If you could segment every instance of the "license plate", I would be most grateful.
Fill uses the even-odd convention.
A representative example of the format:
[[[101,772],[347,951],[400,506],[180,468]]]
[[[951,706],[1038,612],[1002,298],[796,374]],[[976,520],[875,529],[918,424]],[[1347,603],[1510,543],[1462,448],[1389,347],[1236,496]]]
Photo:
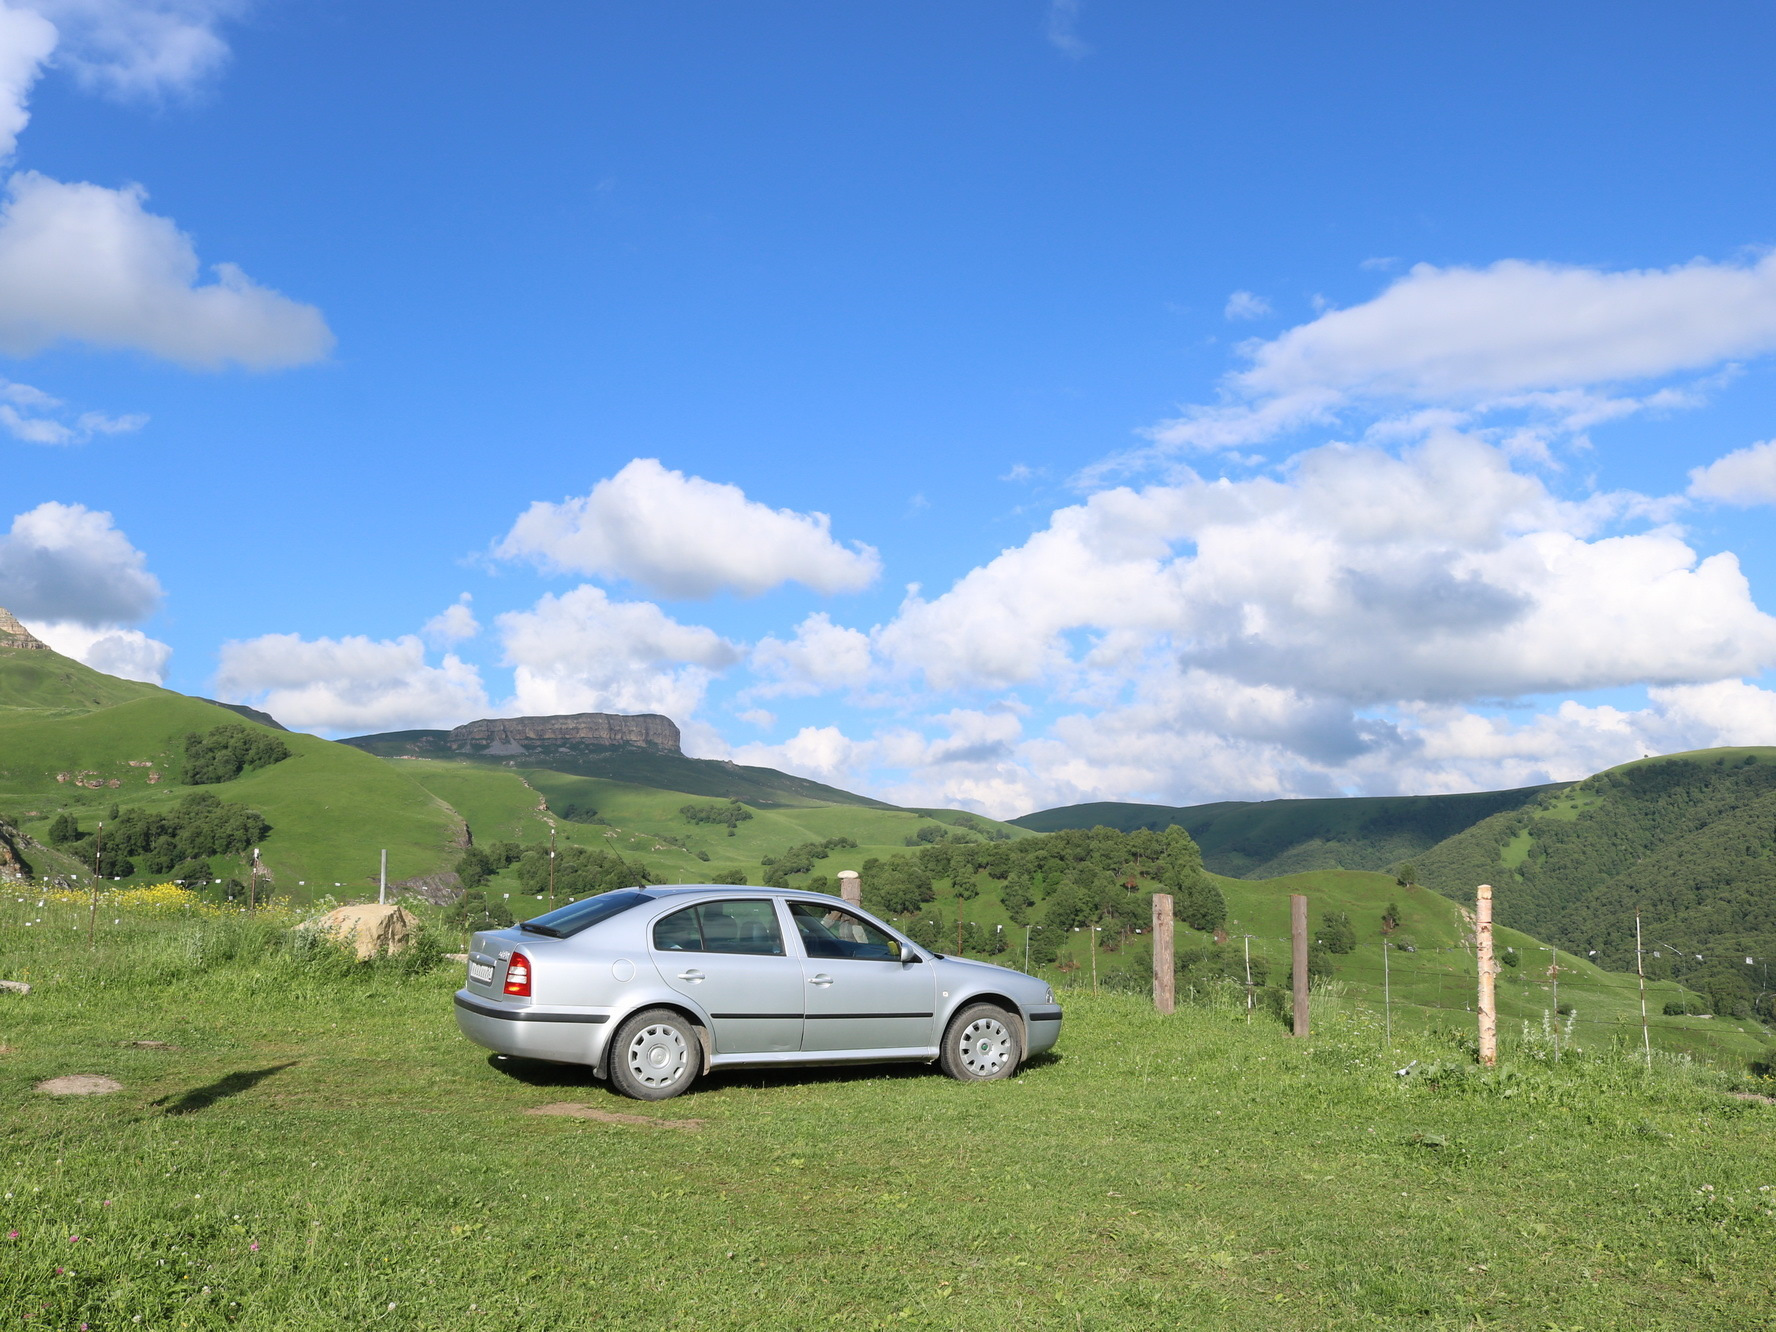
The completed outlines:
[[[468,970],[469,978],[476,983],[491,984],[495,971],[491,965],[471,962]]]

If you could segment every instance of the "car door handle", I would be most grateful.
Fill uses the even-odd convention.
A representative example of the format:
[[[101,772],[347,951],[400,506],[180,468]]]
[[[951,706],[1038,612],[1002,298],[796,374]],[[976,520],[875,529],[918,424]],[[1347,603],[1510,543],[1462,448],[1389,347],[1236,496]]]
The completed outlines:
[[[705,973],[695,969],[689,969],[678,974],[678,979],[693,982],[699,982],[705,978]]]
[[[817,986],[830,986],[833,982],[831,976],[825,973],[819,973],[809,978],[809,984]]]

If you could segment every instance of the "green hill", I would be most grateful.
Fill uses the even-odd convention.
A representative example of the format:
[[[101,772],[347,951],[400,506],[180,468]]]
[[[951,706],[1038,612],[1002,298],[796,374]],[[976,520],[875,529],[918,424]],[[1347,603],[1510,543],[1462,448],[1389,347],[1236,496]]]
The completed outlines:
[[[411,779],[372,756],[311,736],[279,731],[292,757],[229,782],[194,788],[178,780],[184,736],[243,721],[235,711],[146,684],[117,680],[50,652],[0,649],[0,810],[33,844],[23,849],[39,872],[53,874],[86,869],[48,846],[47,827],[58,813],[68,811],[89,828],[114,806],[165,812],[196,788],[261,811],[274,829],[263,845],[263,860],[279,892],[339,883],[359,890],[374,879],[379,849],[388,848],[391,876],[398,878],[438,872],[456,852],[461,824],[454,812]],[[218,858],[217,873],[240,873],[243,861]]]
[[[1505,791],[1426,796],[1329,798],[1251,802],[1231,801],[1183,807],[1115,802],[1096,802],[1041,811],[1009,821],[1037,833],[1105,825],[1120,830],[1161,829],[1174,824],[1187,830],[1201,847],[1206,867],[1220,874],[1256,879],[1321,869],[1382,870],[1419,854],[1493,814],[1525,807],[1543,794],[1564,789],[1564,783]]]
[[[1480,882],[1493,883],[1500,919],[1617,969],[1634,966],[1634,912],[1640,910],[1648,970],[1754,1003],[1776,985],[1776,750],[1776,748],[1734,748],[1692,752],[1629,763],[1480,822],[1416,859],[1420,877],[1429,886],[1459,899]]]

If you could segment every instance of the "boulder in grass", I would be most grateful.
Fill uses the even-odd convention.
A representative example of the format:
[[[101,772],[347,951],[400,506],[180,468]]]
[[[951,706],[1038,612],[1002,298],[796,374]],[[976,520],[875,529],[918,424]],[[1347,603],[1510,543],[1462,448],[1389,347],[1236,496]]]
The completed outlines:
[[[327,934],[352,949],[360,960],[367,960],[386,953],[391,954],[403,951],[418,937],[420,922],[416,916],[397,905],[364,904],[339,907],[303,927]]]
[[[31,992],[30,984],[23,982],[8,980],[0,980],[0,992],[14,993],[25,995]]]

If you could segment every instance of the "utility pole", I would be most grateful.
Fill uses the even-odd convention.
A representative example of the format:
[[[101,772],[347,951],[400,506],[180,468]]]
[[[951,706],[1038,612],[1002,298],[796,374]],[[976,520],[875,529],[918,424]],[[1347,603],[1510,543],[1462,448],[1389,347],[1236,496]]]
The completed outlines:
[[[1640,913],[1638,907],[1635,914],[1637,975],[1639,980],[1640,1010],[1643,1033],[1643,1044],[1646,1065],[1650,1068],[1651,1063],[1650,1044],[1650,1033],[1648,1024]]]
[[[248,910],[252,913],[256,908],[256,888],[259,871],[259,848],[253,848],[249,871],[249,895]]]
[[[1291,925],[1293,981],[1293,1035],[1304,1039],[1309,1035],[1310,1023],[1308,962],[1308,901],[1304,894],[1291,894]]]
[[[1175,1011],[1175,943],[1174,939],[1173,898],[1170,894],[1154,893],[1152,899],[1153,959],[1153,990],[1156,1011],[1164,1016]]]
[[[1088,926],[1092,969],[1092,991],[1095,997],[1098,992],[1096,936],[1099,927],[1094,923]]]
[[[1497,1031],[1496,980],[1493,947],[1492,886],[1478,885],[1475,916],[1476,924],[1475,938],[1478,980],[1478,1056],[1482,1066],[1493,1067],[1497,1062]]]
[[[379,905],[386,905],[387,871],[387,853],[386,848],[381,850],[379,878],[379,894],[378,901]]]
[[[549,903],[551,910],[555,905],[555,868],[556,852],[555,848],[556,832],[555,826],[551,823],[550,828],[549,866],[549,881],[548,885]]]
[[[1023,970],[1027,973],[1029,972],[1030,938],[1032,926],[1028,924],[1026,926],[1026,939],[1024,953],[1024,966]]]

